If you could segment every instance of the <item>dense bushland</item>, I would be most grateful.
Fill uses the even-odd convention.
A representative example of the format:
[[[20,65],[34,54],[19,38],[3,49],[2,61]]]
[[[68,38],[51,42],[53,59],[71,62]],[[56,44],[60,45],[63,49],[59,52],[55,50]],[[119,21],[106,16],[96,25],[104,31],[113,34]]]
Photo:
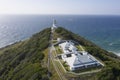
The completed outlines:
[[[47,68],[41,66],[44,64],[41,63],[44,57],[43,51],[47,48],[49,43],[48,44],[49,40],[50,32],[50,28],[49,28],[47,29],[46,29],[34,35],[29,39],[21,42],[16,43],[12,45],[1,49],[0,52],[0,80],[48,80],[48,78],[46,74],[47,74]]]

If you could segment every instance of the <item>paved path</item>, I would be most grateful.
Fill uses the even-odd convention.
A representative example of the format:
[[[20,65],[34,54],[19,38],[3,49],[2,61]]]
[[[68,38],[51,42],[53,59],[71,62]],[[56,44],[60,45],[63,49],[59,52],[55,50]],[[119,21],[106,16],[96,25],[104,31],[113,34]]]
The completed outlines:
[[[49,46],[48,57],[48,76],[50,79],[50,70],[51,72],[50,67],[50,59],[52,63],[54,67],[54,68],[58,75],[60,79],[61,80],[67,80],[65,78],[58,67],[54,62],[55,57],[52,55],[53,51],[55,51],[55,49],[52,42],[54,35],[53,37],[53,33],[51,33],[50,36]]]
[[[64,71],[65,73],[66,71],[66,70],[58,58],[58,61],[63,69]],[[57,55],[57,53],[55,47],[53,45],[53,50],[55,51],[55,55]]]
[[[49,49],[48,54],[48,61],[47,65],[48,69],[48,76],[50,79],[50,72],[51,74],[50,65],[50,60],[51,50],[51,46],[52,34],[50,34],[49,46],[48,49]]]
[[[51,60],[55,70],[56,70],[57,73],[60,79],[61,80],[66,80],[63,76],[60,70],[56,65],[54,62],[54,58],[52,54],[51,55]],[[52,49],[51,50],[52,52]]]

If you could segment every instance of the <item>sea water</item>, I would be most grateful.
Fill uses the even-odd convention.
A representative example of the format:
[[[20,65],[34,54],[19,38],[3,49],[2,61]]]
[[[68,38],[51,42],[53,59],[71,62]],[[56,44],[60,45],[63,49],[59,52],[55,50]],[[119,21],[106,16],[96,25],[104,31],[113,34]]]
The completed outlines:
[[[57,23],[57,25],[65,28],[91,41],[104,49],[108,51],[114,52],[115,54],[120,55],[120,16],[116,16],[110,15],[112,16],[98,15],[1,15],[0,18],[0,48],[3,47],[4,47],[18,41],[23,40],[24,40],[31,37],[34,34],[46,28],[51,26],[52,24],[52,20],[55,19],[56,19]]]

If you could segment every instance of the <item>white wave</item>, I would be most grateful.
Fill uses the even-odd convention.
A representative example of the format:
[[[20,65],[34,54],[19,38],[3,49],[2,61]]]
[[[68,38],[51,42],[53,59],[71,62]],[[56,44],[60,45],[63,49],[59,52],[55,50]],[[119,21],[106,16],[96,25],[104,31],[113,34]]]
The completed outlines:
[[[116,53],[118,54],[119,57],[120,55],[120,53]]]
[[[120,53],[118,52],[113,51],[109,51],[107,52],[111,52],[119,56],[120,56]]]
[[[114,52],[116,55],[120,56],[120,53]]]
[[[109,43],[110,46],[114,45],[112,44],[114,43]]]

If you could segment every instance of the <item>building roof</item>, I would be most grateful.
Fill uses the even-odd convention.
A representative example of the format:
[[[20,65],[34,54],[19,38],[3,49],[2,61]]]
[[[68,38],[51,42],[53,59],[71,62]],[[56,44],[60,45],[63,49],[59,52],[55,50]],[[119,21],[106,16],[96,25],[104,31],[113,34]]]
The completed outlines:
[[[92,57],[88,55],[82,55],[78,53],[79,54],[70,54],[73,56],[69,57],[66,57],[64,58],[66,62],[67,62],[69,66],[73,67],[78,66],[83,66],[87,65],[85,66],[98,63],[95,58]]]
[[[73,52],[77,50],[77,48],[73,45],[75,44],[70,41],[69,42],[67,41],[58,45],[61,46],[63,50],[64,53],[69,52]]]
[[[70,41],[65,41],[67,42],[64,42],[58,45],[62,47],[64,54],[62,54],[63,58],[68,64],[70,67],[74,67],[87,66],[95,64],[99,64],[99,60],[98,62],[97,59],[96,59],[91,55],[87,53],[89,52],[83,51],[77,51],[77,49],[74,45],[74,43]],[[67,55],[71,55],[72,56],[67,56]]]
[[[73,65],[75,66],[76,65],[81,65],[79,64],[84,65],[88,65],[92,63],[96,62],[96,60],[88,55],[84,55],[78,54],[77,55],[74,61]]]

